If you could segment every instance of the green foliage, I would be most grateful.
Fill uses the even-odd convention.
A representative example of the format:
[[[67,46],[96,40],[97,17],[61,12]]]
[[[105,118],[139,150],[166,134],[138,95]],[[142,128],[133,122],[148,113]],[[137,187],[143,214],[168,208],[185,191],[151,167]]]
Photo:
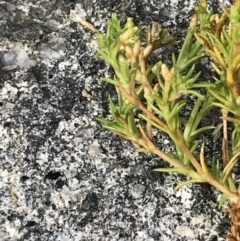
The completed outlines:
[[[112,78],[103,78],[109,83],[115,86],[118,98],[116,104],[110,96],[109,97],[111,119],[97,119],[107,128],[116,134],[135,143],[137,152],[145,152],[157,155],[171,165],[167,168],[157,168],[153,171],[173,173],[174,172],[187,176],[187,180],[177,184],[175,190],[189,184],[202,183],[208,183],[223,193],[219,201],[219,208],[223,205],[225,201],[230,200],[231,208],[225,210],[231,214],[233,223],[231,229],[231,235],[224,235],[230,241],[238,241],[240,236],[240,189],[236,187],[233,177],[234,167],[238,164],[240,153],[240,0],[233,0],[233,6],[229,8],[220,3],[223,13],[215,14],[212,9],[208,7],[207,0],[201,0],[195,8],[196,13],[191,19],[188,32],[178,54],[172,54],[172,63],[170,68],[164,63],[164,59],[149,64],[149,57],[154,50],[173,44],[177,44],[167,29],[155,22],[147,27],[145,38],[141,37],[140,29],[135,25],[132,18],[128,18],[126,23],[123,27],[114,13],[108,24],[107,34],[97,33],[99,48],[97,57],[104,59],[113,67],[115,74]],[[214,158],[205,161],[203,134],[213,129],[213,135],[220,137],[219,130],[223,129],[222,146],[222,160]],[[200,73],[196,73],[195,66],[201,58],[206,56],[210,58],[212,69],[216,72],[211,80],[200,80]],[[153,142],[156,131],[167,134],[175,146],[175,151],[170,152],[162,150]],[[205,126],[203,119],[211,112],[213,107],[220,108],[222,113],[222,123],[219,128],[212,125]],[[229,133],[228,123],[233,124],[233,132]],[[186,107],[191,110],[187,117]],[[231,140],[227,139],[231,136]]]
[[[222,5],[223,11],[221,15],[214,14],[212,9],[208,8],[206,0],[201,0],[199,5],[195,7],[196,14],[191,19],[188,32],[178,55],[172,53],[172,64],[169,68],[162,59],[153,64],[149,64],[149,57],[154,50],[169,45],[177,43],[169,33],[168,29],[164,28],[157,23],[152,23],[147,29],[144,40],[141,37],[140,30],[134,23],[132,18],[128,18],[126,24],[122,26],[115,13],[109,22],[106,34],[97,33],[99,48],[97,57],[104,59],[113,67],[115,74],[112,78],[103,78],[109,83],[115,86],[118,99],[117,104],[109,97],[111,119],[99,119],[105,127],[124,138],[133,142],[138,146],[137,151],[150,152],[169,162],[170,168],[156,168],[155,171],[162,172],[175,172],[188,176],[187,180],[177,185],[176,189],[191,183],[200,183],[207,182],[222,192],[222,197],[219,202],[220,207],[225,200],[237,198],[238,196],[232,176],[233,169],[237,163],[240,152],[240,49],[239,29],[240,23],[239,13],[240,9],[240,4],[236,3],[229,9]],[[215,128],[213,125],[201,126],[203,120],[211,111],[213,107],[219,107],[223,112],[223,128],[224,132],[223,139],[223,160],[212,159],[205,161],[203,144],[199,154],[199,145],[204,141],[199,137],[206,132]],[[206,80],[200,80],[200,73],[196,73],[195,66],[201,58],[210,56],[212,67],[218,77],[213,77],[212,81]],[[166,133],[175,145],[175,152],[171,153],[161,150],[156,145],[153,140],[153,129]],[[232,141],[229,146],[227,131],[227,122],[234,122],[234,130],[232,134]],[[190,104],[191,112],[187,118],[183,116],[190,98],[195,100]],[[229,26],[233,26],[231,32]]]

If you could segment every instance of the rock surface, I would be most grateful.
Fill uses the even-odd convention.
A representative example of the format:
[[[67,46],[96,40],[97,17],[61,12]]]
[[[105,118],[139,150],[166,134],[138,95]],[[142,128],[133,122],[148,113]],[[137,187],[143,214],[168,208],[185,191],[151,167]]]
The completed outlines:
[[[153,21],[159,22],[163,25],[170,28],[176,38],[181,38],[186,32],[189,18],[197,1],[180,1],[176,0],[160,1],[156,0],[144,1],[133,0],[120,2],[113,0],[50,0],[2,0],[0,4],[0,93],[0,151],[0,240],[5,241],[23,240],[28,241],[91,241],[206,241],[225,240],[220,236],[229,229],[229,218],[218,209],[216,200],[220,194],[207,185],[187,186],[176,192],[172,189],[183,176],[153,173],[151,167],[165,165],[163,161],[148,155],[140,155],[134,152],[134,146],[107,131],[96,121],[96,117],[107,117],[109,109],[107,99],[108,94],[114,95],[114,89],[102,81],[102,76],[113,73],[105,62],[95,58],[97,43],[93,33],[74,21],[69,12],[77,9],[79,18],[85,18],[103,32],[106,28],[106,24],[112,13],[116,11],[123,21],[128,16],[133,17],[138,25],[145,26]],[[162,136],[159,141],[166,144],[166,148],[172,148],[166,137]],[[169,58],[169,51],[158,54],[164,60]],[[209,3],[217,9],[217,1],[213,0]],[[205,72],[206,77],[211,77],[211,72]]]

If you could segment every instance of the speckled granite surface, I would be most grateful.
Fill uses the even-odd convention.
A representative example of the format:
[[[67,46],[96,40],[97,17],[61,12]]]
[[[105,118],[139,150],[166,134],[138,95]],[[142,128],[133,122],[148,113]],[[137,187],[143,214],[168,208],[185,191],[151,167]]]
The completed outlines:
[[[128,16],[134,17],[136,23],[143,26],[153,21],[157,21],[164,25],[172,28],[174,36],[178,38],[186,33],[187,20],[192,14],[192,7],[196,1],[183,1],[173,0],[163,1],[153,0],[149,1],[81,0],[8,0],[0,2],[0,56],[1,60],[0,77],[0,208],[0,240],[5,241],[25,240],[30,241],[131,241],[220,241],[224,240],[221,236],[229,227],[229,218],[217,208],[216,200],[219,194],[207,185],[188,186],[174,193],[173,188],[183,176],[153,173],[151,167],[165,165],[163,161],[151,156],[136,154],[132,145],[103,129],[95,119],[108,114],[107,96],[114,93],[113,88],[100,80],[106,74],[111,74],[111,70],[104,62],[94,58],[96,51],[96,40],[91,32],[70,19],[70,11],[80,6],[83,15],[99,29],[104,30],[111,13],[116,9],[123,20]],[[164,136],[159,140],[165,148],[171,148],[168,139]],[[217,1],[210,1],[213,6],[217,7]],[[212,74],[205,72],[207,79]],[[166,59],[168,55],[159,57]]]

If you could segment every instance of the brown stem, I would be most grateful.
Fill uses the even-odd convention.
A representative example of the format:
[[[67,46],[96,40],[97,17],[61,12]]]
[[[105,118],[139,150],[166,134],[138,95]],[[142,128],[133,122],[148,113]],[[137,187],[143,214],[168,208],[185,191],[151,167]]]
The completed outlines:
[[[157,155],[166,161],[170,164],[175,167],[185,167],[179,163],[172,158],[168,155],[157,148],[155,144],[149,139],[146,142],[146,139],[133,137],[123,135],[123,134],[117,132],[113,132],[116,134],[139,145],[142,146],[147,150],[152,153]],[[211,175],[207,174],[202,174],[203,179],[210,184],[223,193],[224,193],[233,201],[238,199],[238,197],[237,193],[232,192],[227,188],[213,178]]]
[[[235,193],[231,191],[223,185],[216,180],[211,176],[210,175],[206,175],[205,178],[206,182],[207,182],[223,193],[227,195],[229,198],[234,200],[238,199],[238,197],[237,193]]]
[[[166,130],[166,133],[168,133],[168,129],[167,125],[158,118],[152,113],[148,110],[136,99],[129,95],[129,94],[119,82],[118,87],[119,89],[124,96],[134,105],[144,112],[150,119],[154,121],[159,125],[165,130]],[[187,156],[192,164],[195,168],[200,174],[203,173],[201,166],[189,150],[185,143],[180,143],[178,146]],[[177,139],[176,141],[175,139],[176,143],[178,143]]]
[[[147,140],[144,138],[139,138],[135,137],[127,136],[121,133],[114,131],[112,131],[116,134],[124,138],[125,139],[129,140],[138,145],[143,147],[150,153],[156,154],[157,155],[161,158],[163,159],[170,164],[175,167],[185,167],[179,163],[171,157],[157,148],[155,144],[148,138]]]
[[[146,59],[144,58],[140,58],[140,62],[141,76],[141,81],[144,88],[144,94],[145,98],[149,98],[148,97],[152,92],[153,91],[152,88],[149,83],[146,73]],[[152,127],[151,123],[147,122],[147,133],[150,139],[152,139]],[[150,107],[148,103],[147,104],[147,110],[152,113],[153,112],[151,107]],[[149,117],[149,115],[146,116]]]
[[[240,151],[238,151],[231,159],[226,166],[223,171],[222,174],[225,174],[232,164],[235,162],[236,158],[238,158],[240,155]]]
[[[130,95],[134,97],[135,98],[137,98],[135,90],[136,74],[137,70],[136,70],[131,74],[130,87]],[[134,55],[131,59],[131,68],[136,68],[136,59]]]
[[[130,103],[137,107],[145,113],[149,118],[150,119],[154,121],[160,126],[164,129],[168,128],[167,127],[165,123],[158,118],[151,112],[144,107],[138,100],[138,99],[135,98],[130,95],[124,88],[121,83],[118,83],[118,86],[117,86],[121,92],[124,97],[127,98]]]
[[[223,123],[223,132],[222,149],[222,155],[223,163],[223,167],[224,169],[226,165],[227,165],[229,161],[228,150],[228,144],[227,127],[227,121],[226,119],[228,115],[228,111],[224,109],[222,109]]]
[[[220,37],[222,30],[223,25],[224,21],[230,16],[222,15],[219,22],[217,24],[215,32],[215,36],[218,38],[220,38]]]
[[[209,174],[203,173],[201,166],[198,162],[185,144],[180,144],[179,147],[186,155],[189,159],[192,164],[199,174],[202,174],[207,182],[219,190],[223,193],[224,193],[230,198],[234,199],[239,198],[237,194],[231,191],[216,180]],[[158,149],[153,142],[149,139],[148,140],[148,144],[147,144],[145,139],[141,138],[139,139],[135,137],[130,137],[124,136],[121,134],[117,133],[117,134],[142,146],[148,150],[151,150],[151,153],[153,153],[159,156],[172,165],[176,167],[184,167],[166,154]],[[167,125],[158,118],[152,113],[148,110],[136,99],[130,95],[129,94],[119,82],[118,87],[122,94],[127,98],[129,102],[137,107],[145,113],[148,117],[154,121],[163,128],[167,132],[168,128]]]

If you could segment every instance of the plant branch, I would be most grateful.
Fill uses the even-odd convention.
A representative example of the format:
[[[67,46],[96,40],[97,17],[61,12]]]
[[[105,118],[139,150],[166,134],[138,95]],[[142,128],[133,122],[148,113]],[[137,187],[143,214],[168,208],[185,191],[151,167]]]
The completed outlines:
[[[147,139],[145,138],[138,138],[131,136],[127,136],[121,133],[114,131],[112,131],[116,134],[124,138],[125,139],[129,140],[136,144],[145,148],[145,150],[154,154],[155,154],[163,159],[173,166],[176,167],[185,167],[168,155],[157,148],[155,144],[147,137]],[[146,133],[144,131],[141,126],[139,126],[141,133],[145,133],[145,137],[146,137]]]

